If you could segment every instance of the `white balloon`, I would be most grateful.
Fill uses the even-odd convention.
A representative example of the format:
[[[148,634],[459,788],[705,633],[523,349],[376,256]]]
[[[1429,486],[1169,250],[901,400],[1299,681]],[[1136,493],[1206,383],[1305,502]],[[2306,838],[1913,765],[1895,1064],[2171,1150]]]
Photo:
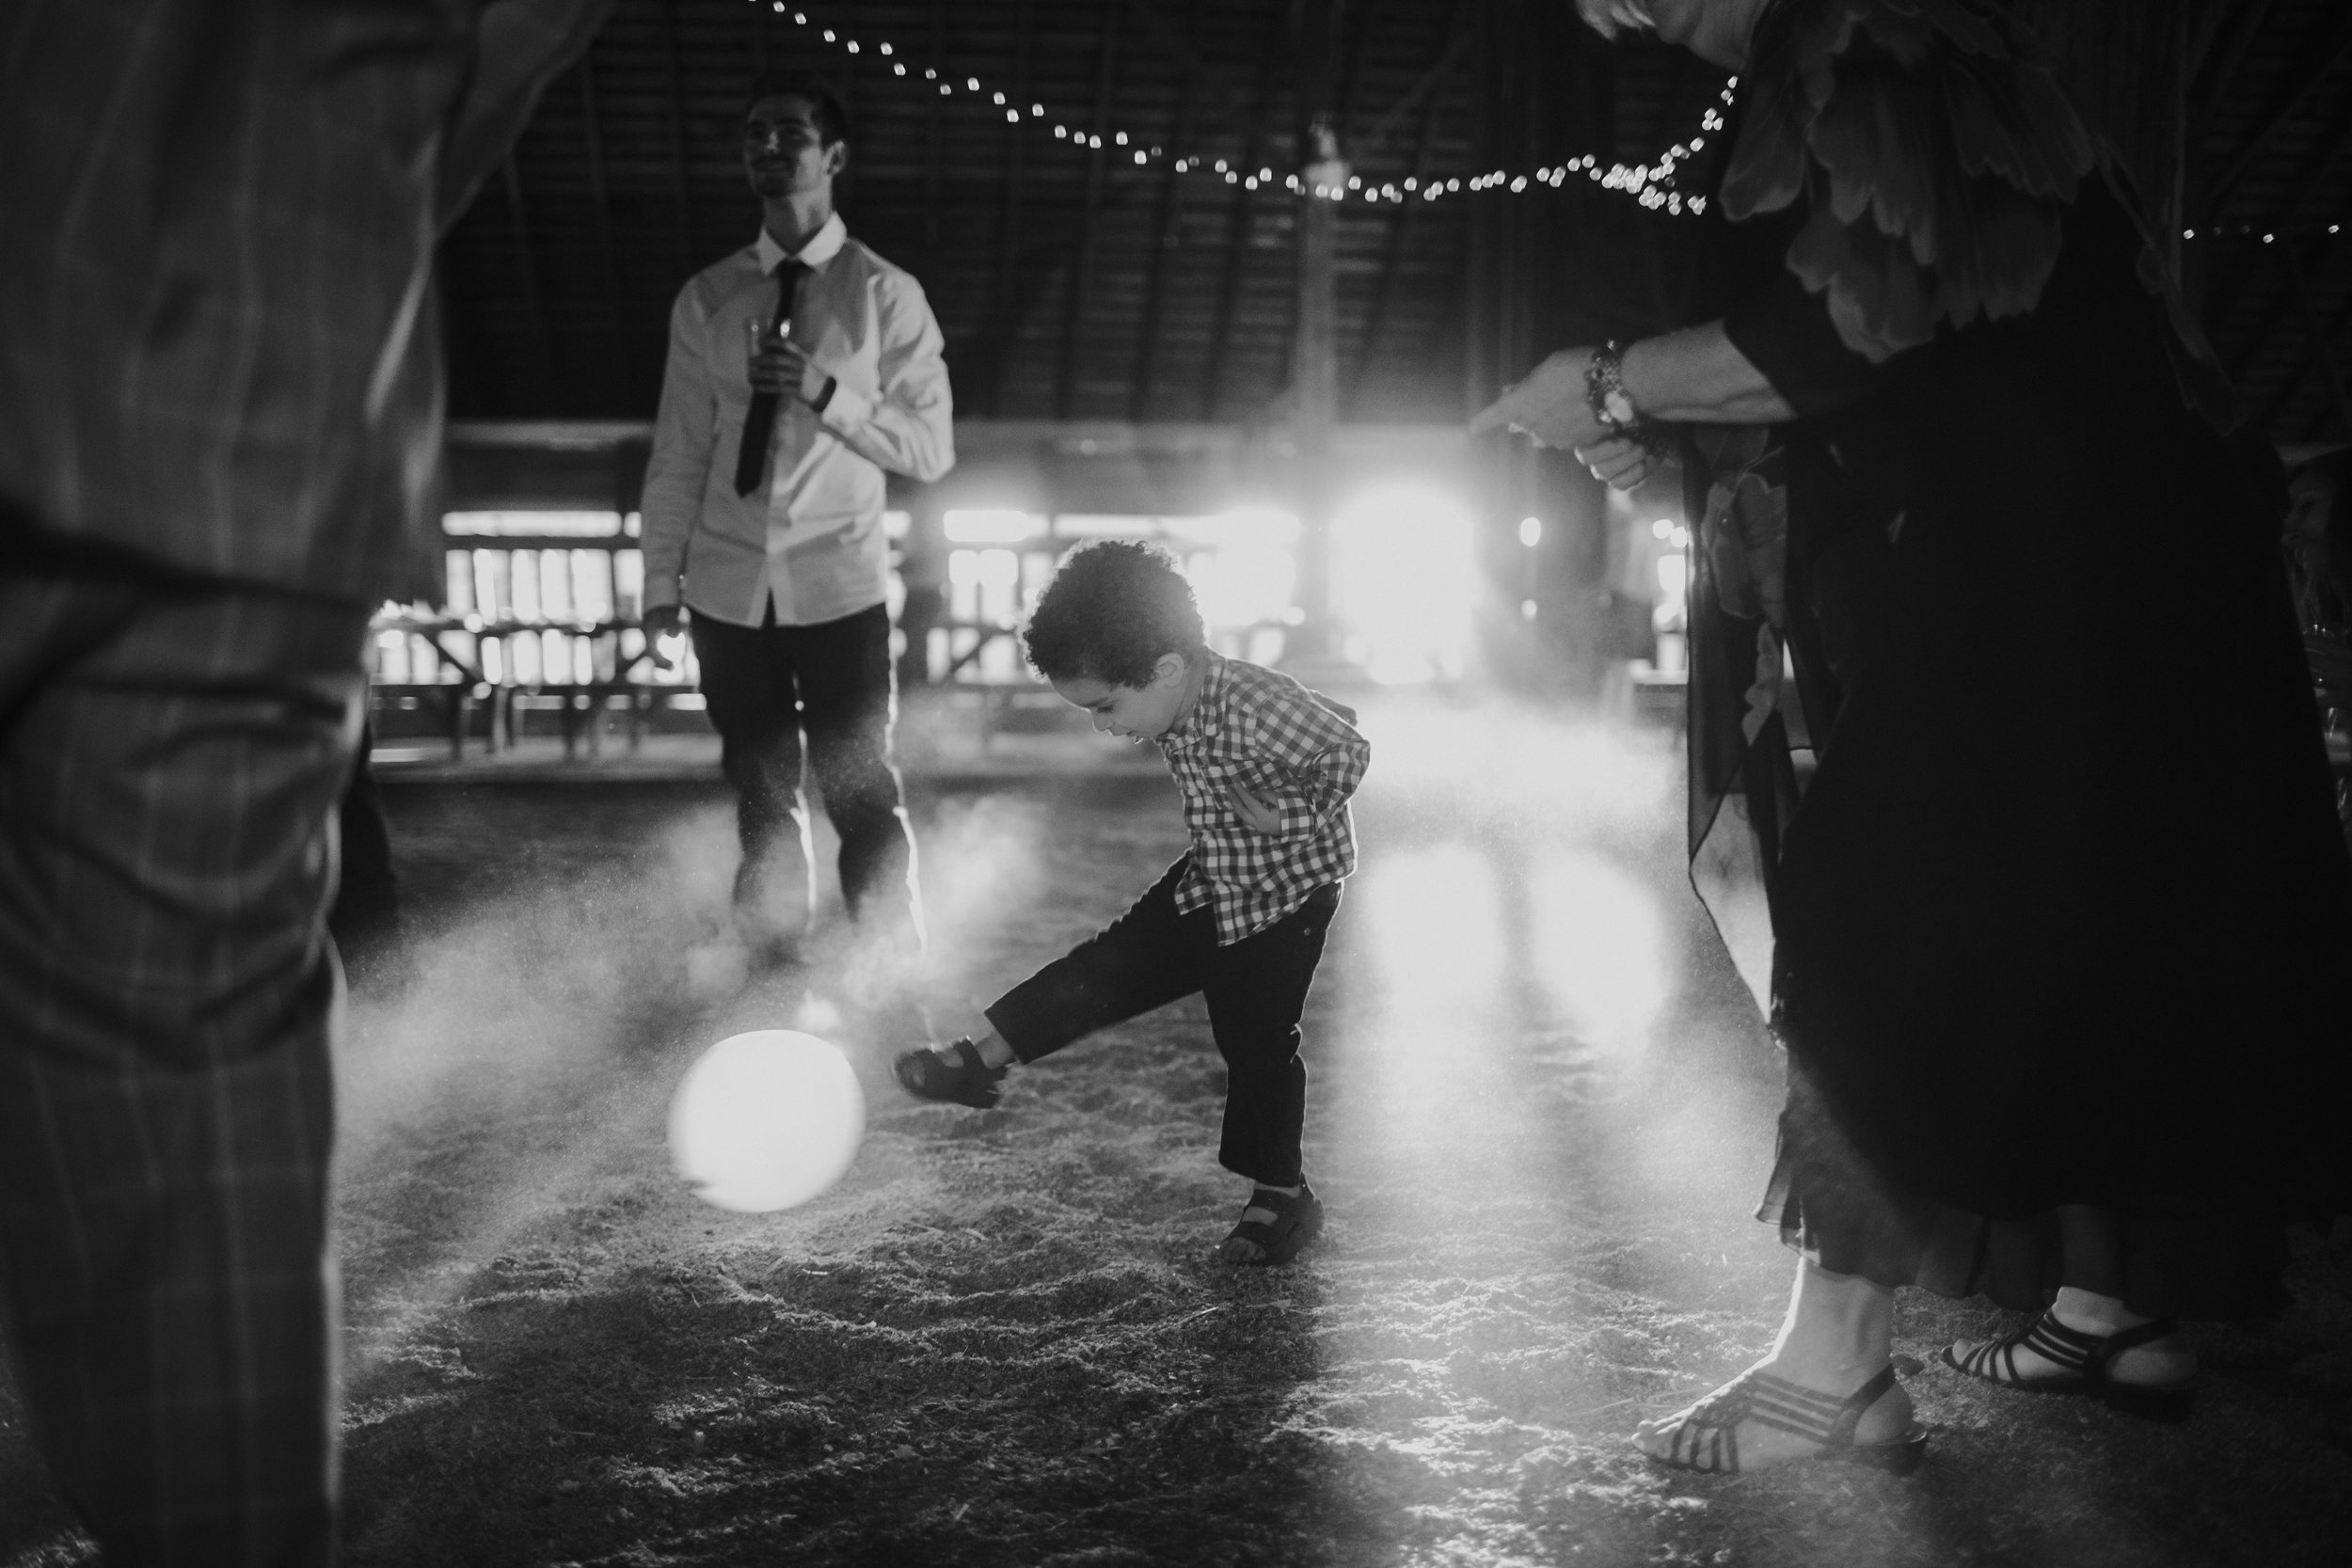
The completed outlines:
[[[851,1066],[837,1047],[797,1030],[760,1030],[729,1037],[710,1048],[688,1071],[671,1102],[669,1131],[674,1166],[706,1202],[730,1211],[762,1212],[790,1208],[822,1194],[848,1169],[863,1138],[864,1100]]]

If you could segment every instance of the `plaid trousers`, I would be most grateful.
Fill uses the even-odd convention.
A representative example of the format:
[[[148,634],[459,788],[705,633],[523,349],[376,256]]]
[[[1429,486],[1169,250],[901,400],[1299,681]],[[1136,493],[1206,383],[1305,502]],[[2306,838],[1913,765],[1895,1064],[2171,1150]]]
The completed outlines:
[[[366,610],[346,603],[211,584],[162,581],[85,563],[0,569],[0,1263],[21,1384],[54,1479],[114,1568],[129,1564],[319,1566],[333,1557],[336,1318],[327,1193],[333,1118],[328,1051],[342,982],[323,927],[336,875],[335,809],[359,727]]]

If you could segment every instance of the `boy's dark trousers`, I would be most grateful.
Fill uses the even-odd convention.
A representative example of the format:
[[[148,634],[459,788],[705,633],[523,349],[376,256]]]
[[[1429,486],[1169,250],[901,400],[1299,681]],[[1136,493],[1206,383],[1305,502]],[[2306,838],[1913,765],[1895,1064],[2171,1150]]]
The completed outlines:
[[[1175,893],[1191,862],[1181,857],[1124,915],[1001,997],[984,1014],[1025,1064],[1105,1027],[1199,991],[1207,1003],[1215,1040],[1230,1069],[1219,1157],[1221,1165],[1263,1185],[1289,1187],[1300,1182],[1306,1070],[1298,1056],[1299,1020],[1341,893],[1336,882],[1317,889],[1297,911],[1232,944],[1218,947],[1212,909],[1179,913]]]

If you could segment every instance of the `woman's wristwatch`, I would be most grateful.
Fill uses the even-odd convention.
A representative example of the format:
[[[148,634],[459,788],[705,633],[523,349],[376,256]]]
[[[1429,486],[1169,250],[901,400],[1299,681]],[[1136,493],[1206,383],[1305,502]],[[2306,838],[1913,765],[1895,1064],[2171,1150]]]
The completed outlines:
[[[1623,384],[1623,348],[1612,340],[1595,350],[1585,373],[1587,404],[1597,421],[1614,435],[1633,440],[1657,458],[1664,458],[1668,448],[1661,431],[1645,423]]]

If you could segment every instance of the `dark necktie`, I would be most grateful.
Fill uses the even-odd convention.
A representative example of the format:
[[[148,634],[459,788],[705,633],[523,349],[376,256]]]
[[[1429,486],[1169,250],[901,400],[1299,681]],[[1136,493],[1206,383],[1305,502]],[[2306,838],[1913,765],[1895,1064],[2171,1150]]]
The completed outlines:
[[[749,404],[739,449],[735,481],[738,495],[747,497],[759,487],[780,398],[775,393],[755,390]],[[808,267],[788,258],[779,262],[771,275],[778,283],[777,298],[766,335],[770,339],[789,326],[797,283]]]

